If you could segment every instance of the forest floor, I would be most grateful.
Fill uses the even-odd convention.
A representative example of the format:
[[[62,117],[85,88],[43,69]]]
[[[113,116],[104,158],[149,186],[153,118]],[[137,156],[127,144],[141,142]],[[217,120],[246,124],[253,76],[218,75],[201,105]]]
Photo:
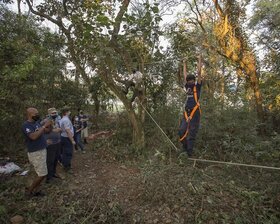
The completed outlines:
[[[15,175],[1,178],[0,191],[0,223],[10,223],[11,218],[17,215],[24,219],[21,223],[33,224],[38,223],[84,223],[228,223],[280,223],[280,194],[279,171],[273,171],[239,167],[229,167],[221,165],[215,165],[195,164],[184,157],[172,156],[171,160],[163,161],[155,157],[151,159],[138,161],[125,158],[119,160],[110,149],[95,148],[95,141],[86,146],[87,151],[84,155],[79,151],[75,152],[73,158],[73,174],[64,173],[62,167],[58,166],[58,172],[62,179],[58,179],[49,184],[43,183],[42,188],[48,196],[28,199],[24,196],[24,188],[31,181],[34,174],[30,173],[26,176]],[[22,167],[27,167],[23,158],[18,161]]]

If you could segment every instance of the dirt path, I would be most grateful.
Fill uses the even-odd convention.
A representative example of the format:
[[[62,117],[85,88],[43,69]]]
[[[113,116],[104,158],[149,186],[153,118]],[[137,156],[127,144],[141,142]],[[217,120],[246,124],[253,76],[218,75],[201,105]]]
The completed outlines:
[[[144,190],[140,180],[140,170],[131,166],[129,167],[119,163],[107,152],[101,150],[93,151],[88,150],[87,153],[83,154],[79,151],[75,151],[73,161],[73,168],[74,174],[72,175],[64,173],[60,167],[59,170],[60,173],[63,177],[63,182],[67,182],[68,187],[72,193],[72,195],[76,195],[79,200],[87,200],[92,201],[92,210],[97,209],[98,206],[103,205],[108,206],[109,209],[114,210],[122,209],[121,215],[124,216],[127,223],[131,223],[130,217],[138,210],[137,200]]]
[[[111,224],[174,223],[178,224],[193,223],[266,223],[268,219],[273,223],[278,223],[280,207],[279,200],[279,175],[272,173],[254,172],[257,183],[248,180],[249,172],[242,172],[238,169],[228,168],[221,166],[206,166],[189,164],[185,161],[170,164],[151,156],[148,161],[137,162],[127,161],[126,165],[116,160],[109,150],[102,147],[94,149],[96,141],[87,146],[87,153],[75,152],[73,159],[73,168],[74,174],[65,173],[59,165],[58,172],[64,179],[56,180],[52,183],[42,185],[43,190],[47,193],[47,197],[27,199],[24,196],[24,189],[28,181],[32,179],[32,172],[27,176],[13,176],[5,178],[0,185],[1,189],[0,196],[1,201],[0,208],[0,223],[10,223],[10,218],[20,214],[24,219],[23,223],[34,224],[42,223],[59,224],[81,224],[104,223]],[[259,183],[270,183],[270,190],[268,193]],[[261,218],[260,222],[254,221]]]

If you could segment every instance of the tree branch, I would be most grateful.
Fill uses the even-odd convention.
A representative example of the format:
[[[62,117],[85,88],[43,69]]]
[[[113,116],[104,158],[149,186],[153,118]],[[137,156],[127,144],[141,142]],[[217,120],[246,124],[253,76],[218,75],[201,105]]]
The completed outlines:
[[[199,25],[204,33],[206,33],[206,31],[202,23],[202,19],[200,18],[202,18],[197,5],[195,0],[195,4],[197,12],[195,11],[193,7],[189,2],[188,0],[187,3],[189,6],[192,12],[195,14],[196,18],[195,20]]]
[[[115,19],[114,30],[113,28],[112,39],[113,39],[117,38],[118,32],[119,34],[120,27],[122,20],[123,17],[125,12],[127,11],[128,6],[130,2],[130,0],[124,0],[122,3],[122,4],[118,13]]]
[[[224,17],[224,13],[218,1],[219,0],[213,0],[215,7],[220,17],[223,18]]]
[[[68,41],[67,45],[71,56],[71,58],[78,72],[84,80],[85,82],[90,83],[90,80],[83,67],[81,64],[81,62],[78,57],[79,57],[75,49],[74,44],[73,38],[71,36],[71,28],[74,26],[70,25],[67,30],[63,24],[62,19],[63,18],[59,17],[56,19],[55,19],[50,16],[46,14],[35,10],[32,5],[30,1],[31,0],[26,0],[27,3],[30,11],[35,15],[42,17],[52,22],[58,26],[66,37]]]
[[[63,27],[63,24],[58,21],[60,20],[57,20],[48,15],[41,12],[39,12],[35,10],[34,9],[30,1],[31,0],[26,0],[26,2],[28,6],[30,11],[34,14],[41,17],[45,18],[50,21],[52,22],[61,28],[62,25]]]
[[[130,0],[124,0],[117,15],[115,19],[114,27],[110,43],[113,47],[122,57],[125,64],[127,68],[129,73],[131,73],[132,69],[131,67],[132,61],[131,63],[131,58],[127,52],[121,47],[117,41],[118,35],[123,17],[125,12],[127,11],[128,6],[130,2]]]

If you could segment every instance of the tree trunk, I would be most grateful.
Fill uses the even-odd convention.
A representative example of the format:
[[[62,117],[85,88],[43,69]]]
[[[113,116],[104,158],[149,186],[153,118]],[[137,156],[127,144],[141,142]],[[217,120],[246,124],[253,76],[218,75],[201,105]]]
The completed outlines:
[[[221,87],[221,100],[222,106],[221,104],[222,109],[221,107],[222,111],[224,109],[225,99],[225,79],[223,75],[220,81]]]
[[[144,148],[145,144],[145,136],[143,124],[141,120],[141,115],[139,112],[138,115],[137,115],[132,106],[132,104],[130,101],[122,91],[120,87],[116,85],[112,79],[108,78],[110,76],[105,75],[101,75],[101,77],[106,84],[115,94],[122,102],[128,114],[128,117],[132,126],[132,133],[133,131],[132,140],[132,144],[139,149],[140,149]]]
[[[255,56],[253,52],[250,48],[247,40],[240,24],[237,18],[233,13],[232,9],[237,9],[238,3],[231,1],[226,1],[226,5],[223,10],[217,0],[213,0],[215,7],[220,18],[217,22],[214,30],[214,34],[218,41],[223,53],[222,55],[232,62],[234,62],[237,68],[237,71],[242,70],[243,74],[248,78],[251,87],[254,93],[255,103],[257,115],[260,122],[263,123],[265,122],[264,117],[264,113],[262,105],[262,98],[260,89],[259,85],[259,81],[256,67],[257,65]]]
[[[222,76],[220,80],[221,88],[221,97],[222,109],[221,107],[222,111],[224,109],[225,99],[225,63],[226,62],[222,61],[222,74],[221,74]]]
[[[20,3],[21,5],[21,0],[17,0],[18,14],[20,17],[21,15],[21,6]]]
[[[134,110],[133,111],[132,105],[129,101],[129,103],[122,101],[125,107],[128,114],[129,119],[133,129],[132,142],[132,143],[136,148],[140,149],[144,148],[145,144],[145,136],[143,124],[141,120],[141,114],[138,114],[138,117],[137,115]]]
[[[100,102],[97,96],[98,95],[93,95],[94,105],[94,110],[96,117],[95,121],[96,123],[97,128],[99,127],[98,122],[99,124],[99,116],[100,106]]]
[[[139,120],[134,111],[128,111],[128,115],[131,123],[132,124],[133,132],[132,139],[133,145],[140,149],[144,148],[145,144],[145,140],[144,129],[141,121]]]
[[[254,57],[253,53],[249,52],[250,53],[244,54],[244,56],[240,64],[241,64],[241,67],[246,75],[249,77],[250,86],[254,93],[255,102],[258,119],[263,123],[265,122],[263,109],[262,102],[261,89],[260,91],[258,72],[257,74],[256,68],[255,55]]]
[[[138,110],[140,119],[142,124],[144,124],[146,115],[146,113],[143,107],[146,107],[146,100],[145,102],[146,94],[145,82],[144,79],[145,81],[144,74],[144,62],[142,62],[141,65],[140,71],[143,75],[142,86],[141,94],[138,95],[139,104],[138,105]]]

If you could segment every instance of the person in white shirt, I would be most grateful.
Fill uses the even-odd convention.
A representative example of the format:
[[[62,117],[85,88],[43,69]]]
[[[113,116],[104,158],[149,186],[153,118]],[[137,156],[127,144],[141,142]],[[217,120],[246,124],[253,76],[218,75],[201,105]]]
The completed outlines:
[[[132,95],[131,102],[133,102],[134,101],[136,97],[142,94],[143,94],[143,74],[139,71],[134,70],[132,74],[129,75],[129,78],[125,86],[125,88],[124,93],[127,94],[129,89],[130,88],[131,88],[133,92],[133,97]]]
[[[74,140],[74,129],[71,121],[69,117],[71,113],[69,108],[65,108],[63,109],[62,110],[62,114],[63,116],[59,123],[60,123],[61,133],[61,137],[62,157],[62,163],[65,170],[66,171],[70,173],[72,173],[71,167],[71,163],[73,152],[73,146],[76,144]]]

